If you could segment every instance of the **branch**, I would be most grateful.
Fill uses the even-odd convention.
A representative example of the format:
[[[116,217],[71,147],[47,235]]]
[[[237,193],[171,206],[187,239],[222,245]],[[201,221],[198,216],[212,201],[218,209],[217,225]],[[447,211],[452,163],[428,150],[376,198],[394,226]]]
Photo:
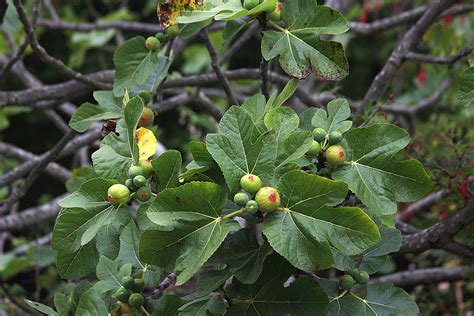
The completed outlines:
[[[108,84],[106,84],[83,75],[69,68],[61,61],[50,56],[46,51],[39,43],[35,35],[35,31],[21,2],[21,0],[12,0],[15,6],[19,15],[19,19],[20,19],[25,29],[26,34],[33,50],[44,62],[54,68],[58,71],[64,75],[96,88],[103,89],[109,89],[112,87]]]
[[[60,210],[58,203],[58,201],[65,197],[66,193],[44,204],[30,208],[26,209],[22,211],[10,214],[1,218],[0,223],[0,232],[9,231],[20,231],[31,226],[46,223],[51,221],[55,219]]]
[[[13,191],[8,198],[0,208],[0,214],[6,213],[10,208],[13,205],[26,195],[28,190],[41,174],[48,164],[56,159],[60,153],[69,141],[75,136],[76,132],[71,130],[61,138],[61,140],[49,151],[43,155],[26,179],[19,189]]]
[[[51,30],[70,30],[83,32],[87,32],[97,30],[104,30],[113,29],[122,31],[126,31],[149,34],[155,34],[164,30],[164,28],[158,23],[154,24],[150,23],[133,22],[123,21],[101,22],[95,23],[70,23],[62,21],[56,21],[40,19],[37,24]]]
[[[260,71],[261,81],[260,88],[261,92],[265,97],[268,100],[270,97],[268,86],[268,78],[269,66],[269,62],[265,60],[263,54],[260,54],[261,58],[260,65]],[[264,13],[258,17],[258,19],[262,33],[266,30],[267,26],[266,17],[265,18],[266,13]]]
[[[34,154],[23,149],[4,142],[0,142],[0,153],[6,157],[18,160],[24,162],[26,161],[37,160],[41,157]],[[45,168],[45,172],[52,177],[57,179],[63,183],[70,179],[70,175],[71,171],[56,163],[51,163]]]
[[[28,251],[31,248],[37,246],[42,246],[47,245],[51,242],[52,234],[53,233],[50,233],[46,235],[35,240],[31,242],[29,242],[13,250],[13,253],[17,256],[25,255]]]
[[[454,55],[445,57],[440,57],[421,54],[413,52],[408,52],[405,57],[405,59],[410,60],[426,63],[437,64],[452,64],[474,52],[474,47],[470,47],[468,48],[462,48],[459,52]]]
[[[150,294],[149,299],[157,299],[161,297],[164,291],[165,290],[173,284],[176,280],[176,272],[175,274],[174,272],[165,277],[165,278],[154,291]]]
[[[230,60],[241,47],[254,36],[256,32],[259,28],[259,25],[256,23],[252,23],[249,27],[242,35],[235,40],[235,41],[223,55],[220,61],[221,65]]]
[[[461,267],[443,268],[435,268],[421,269],[410,271],[399,272],[384,276],[379,277],[371,280],[371,283],[382,283],[387,282],[394,283],[394,285],[402,287],[408,287],[423,284],[430,284],[449,281],[454,281],[468,279],[474,271],[474,267],[460,266]]]
[[[414,234],[404,236],[401,248],[400,247],[399,254],[410,253],[419,253],[431,249],[441,248],[446,244],[451,241],[452,238],[467,226],[474,222],[474,203],[471,202],[467,207],[445,221],[437,224]]]
[[[220,121],[224,114],[220,109],[216,107],[213,103],[207,96],[204,92],[200,91],[198,93],[197,105],[206,112],[208,113],[216,119],[216,121]]]
[[[219,59],[216,50],[209,37],[208,31],[205,27],[201,32],[201,38],[203,39],[208,51],[211,58],[211,65],[220,81],[228,98],[231,105],[240,105],[233,92],[231,88],[230,83],[228,79],[223,72],[219,65]]]
[[[374,102],[382,96],[387,88],[390,82],[402,64],[405,56],[410,51],[417,45],[426,31],[434,22],[439,16],[454,0],[435,0],[433,3],[425,12],[415,25],[411,27],[409,31],[404,36],[395,50],[394,50],[383,68],[375,78],[365,96],[361,105],[361,110],[366,105]]]

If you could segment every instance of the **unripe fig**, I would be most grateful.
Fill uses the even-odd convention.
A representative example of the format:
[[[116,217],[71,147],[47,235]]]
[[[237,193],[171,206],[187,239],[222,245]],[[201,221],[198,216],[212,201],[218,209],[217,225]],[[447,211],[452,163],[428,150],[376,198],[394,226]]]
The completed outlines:
[[[369,274],[365,271],[361,271],[356,274],[354,279],[360,284],[364,284],[368,283],[369,279]]]
[[[117,299],[118,300],[121,302],[127,303],[130,295],[131,293],[131,291],[123,287],[120,287],[116,292],[114,295]]]
[[[320,152],[321,148],[319,142],[313,140],[310,148],[306,153],[306,155],[313,157],[317,157]]]
[[[332,131],[329,135],[329,144],[335,144],[339,143],[342,139],[342,134],[338,131]]]
[[[246,192],[239,192],[234,195],[234,203],[240,206],[245,206],[250,199],[250,197],[248,193]]]
[[[357,268],[352,268],[345,273],[353,277],[354,279],[356,275],[359,272]]]
[[[128,301],[129,305],[135,308],[137,308],[141,307],[144,303],[144,296],[139,293],[135,293],[131,294]]]
[[[281,12],[282,4],[281,2],[277,2],[276,5],[275,10],[272,11],[268,16],[270,20],[276,21],[280,21],[281,19]]]
[[[320,128],[315,128],[313,131],[313,136],[314,140],[318,141],[319,142],[323,141],[326,137],[327,135],[327,133],[324,129]]]
[[[148,201],[151,198],[152,194],[149,188],[147,187],[142,187],[138,189],[136,193],[136,197],[139,201],[144,202]]]
[[[125,185],[121,184],[115,184],[108,188],[107,198],[109,202],[113,205],[119,205],[128,203],[130,199],[130,191]]]
[[[343,147],[339,145],[331,145],[326,151],[326,159],[330,164],[334,166],[338,166],[343,164],[345,160],[345,151]]]
[[[145,287],[145,284],[144,280],[140,278],[141,279],[134,279],[134,283],[133,290],[134,292],[139,293],[143,291]]]
[[[121,303],[120,306],[119,315],[122,315],[130,313],[133,311],[133,307],[132,307],[128,304],[125,302],[123,303]]]
[[[262,212],[271,212],[276,211],[280,204],[280,196],[278,192],[275,188],[271,187],[262,187],[257,193],[255,199],[258,204],[259,208]]]
[[[243,5],[245,9],[250,10],[252,10],[254,8],[258,5],[259,5],[260,1],[258,0],[244,0],[244,1]]]
[[[180,32],[179,27],[177,24],[175,24],[166,29],[166,34],[168,38],[168,39],[172,39],[179,35]]]
[[[246,211],[253,214],[257,212],[259,208],[259,207],[258,203],[254,200],[249,200],[246,204]]]
[[[146,178],[148,178],[152,175],[153,171],[153,168],[150,160],[140,160],[138,164],[142,171],[142,175]]]
[[[136,166],[132,165],[129,169],[128,174],[130,179],[133,179],[135,176],[142,175],[142,170],[140,166]]]
[[[146,178],[142,175],[138,175],[133,178],[133,183],[135,186],[140,188],[145,186],[146,184]]]
[[[141,91],[139,94],[139,95],[143,100],[145,105],[146,104],[147,104],[151,102],[152,98],[152,96],[150,92],[146,91]]]
[[[125,288],[130,290],[133,289],[134,283],[134,281],[133,277],[129,276],[126,276],[122,278],[121,283],[123,286]]]
[[[155,36],[160,42],[161,43],[165,43],[166,41],[166,36],[163,32],[159,32],[155,34]]]
[[[153,112],[150,108],[146,107],[144,107],[143,111],[140,118],[138,122],[138,126],[140,127],[144,127],[148,126],[152,124],[154,120],[154,116]]]
[[[341,288],[341,289],[346,290],[350,290],[354,284],[354,280],[352,276],[348,275],[343,275],[345,276],[341,276],[339,280],[339,284]]]
[[[133,184],[133,180],[132,179],[128,179],[125,181],[125,185],[130,189],[128,190],[135,190],[136,188],[137,187]]]
[[[247,174],[241,178],[240,183],[242,189],[250,193],[255,193],[262,187],[262,183],[261,179],[257,176],[252,174]]]
[[[160,48],[161,44],[159,40],[155,37],[153,36],[151,36],[146,39],[145,44],[146,48],[152,51],[156,51]]]

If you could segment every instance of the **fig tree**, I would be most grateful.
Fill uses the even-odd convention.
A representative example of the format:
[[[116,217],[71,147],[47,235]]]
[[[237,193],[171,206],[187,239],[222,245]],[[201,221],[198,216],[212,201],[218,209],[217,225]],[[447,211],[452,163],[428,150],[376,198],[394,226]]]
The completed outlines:
[[[143,100],[145,105],[146,104],[147,104],[151,102],[152,98],[152,96],[150,92],[146,91],[141,91],[139,94],[139,95]]]
[[[142,175],[142,171],[141,167],[132,165],[129,169],[128,174],[130,179],[133,179],[135,176]]]
[[[150,160],[140,160],[138,164],[142,171],[142,175],[146,178],[148,178],[152,175],[153,171],[153,168]]]
[[[369,274],[365,271],[359,271],[355,276],[355,280],[360,284],[364,284],[368,283],[369,279]]]
[[[329,144],[335,144],[339,143],[342,139],[342,134],[338,131],[332,131],[329,135]]]
[[[145,287],[145,284],[143,279],[141,278],[139,279],[134,279],[134,283],[133,288],[132,290],[137,293],[139,293],[143,291]]]
[[[108,201],[113,205],[119,205],[128,203],[130,199],[130,191],[125,185],[121,184],[115,184],[108,188],[107,197]]]
[[[152,194],[149,188],[145,186],[138,189],[136,193],[136,197],[139,201],[144,202],[148,201],[152,196]]]
[[[160,48],[161,44],[159,40],[156,37],[152,36],[151,36],[146,39],[145,44],[146,48],[150,50],[151,51],[156,51]]]
[[[262,183],[261,178],[257,176],[252,174],[247,174],[241,178],[240,183],[242,189],[250,193],[255,193],[262,187]]]
[[[324,129],[320,128],[315,128],[313,131],[313,136],[314,140],[318,141],[319,142],[323,141],[326,137],[327,135],[327,133]]]
[[[145,186],[146,184],[146,178],[142,175],[138,175],[133,178],[133,183],[136,187],[140,188]]]
[[[280,204],[280,196],[278,192],[275,188],[271,187],[262,187],[257,193],[255,199],[258,204],[259,208],[262,212],[271,212],[276,211]]]
[[[313,157],[317,157],[320,152],[321,148],[319,142],[313,140],[311,146],[307,152],[306,151],[306,155]]]
[[[234,203],[240,206],[245,206],[250,199],[250,197],[248,193],[246,192],[239,192],[234,195]]]
[[[348,275],[344,275],[340,277],[339,282],[339,286],[340,284],[341,289],[346,290],[350,290],[354,284],[354,280],[352,276]]]
[[[148,126],[152,124],[154,120],[154,116],[153,112],[150,108],[146,107],[144,107],[143,111],[140,118],[138,122],[138,126],[140,127],[144,127]]]
[[[135,308],[137,308],[141,307],[144,303],[144,296],[139,293],[135,293],[131,294],[128,301],[129,305]]]
[[[129,289],[129,290],[133,289],[134,284],[134,280],[133,277],[129,276],[126,276],[122,278],[121,283],[125,289]]]
[[[330,164],[334,166],[338,166],[343,164],[345,160],[345,151],[343,147],[339,145],[331,145],[326,151],[326,159]]]
[[[249,200],[246,204],[246,211],[253,214],[257,212],[259,208],[258,203],[254,200]]]
[[[258,4],[259,6],[260,1],[258,0],[244,0],[244,1],[243,5],[246,10],[251,10],[257,6]]]
[[[130,295],[131,293],[131,291],[123,287],[120,287],[116,292],[114,295],[117,299],[118,301],[122,302],[127,303]]]

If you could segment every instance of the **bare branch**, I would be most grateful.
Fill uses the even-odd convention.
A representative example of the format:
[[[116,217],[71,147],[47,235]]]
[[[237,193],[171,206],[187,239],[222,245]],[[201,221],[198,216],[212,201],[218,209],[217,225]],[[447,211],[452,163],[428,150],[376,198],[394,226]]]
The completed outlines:
[[[387,282],[394,283],[394,285],[402,287],[408,287],[423,284],[430,284],[442,282],[454,281],[468,279],[474,271],[474,267],[459,266],[461,267],[443,268],[432,268],[398,272],[388,275],[379,277],[371,280],[371,283],[383,283]]]
[[[408,52],[405,57],[405,59],[410,60],[426,63],[437,64],[452,64],[469,55],[474,51],[474,47],[470,47],[468,48],[464,48],[454,55],[451,56],[441,57],[426,55],[413,52]]]
[[[205,27],[201,32],[201,36],[206,46],[208,51],[211,58],[211,65],[220,81],[225,91],[231,105],[239,105],[238,101],[235,96],[233,92],[228,79],[223,72],[219,65],[219,59],[216,50],[209,37],[208,31]]]
[[[237,51],[247,42],[254,36],[256,32],[259,28],[259,25],[256,23],[252,23],[249,27],[240,37],[235,40],[235,41],[230,47],[224,54],[219,62],[221,65],[228,61],[233,56],[234,56]]]
[[[176,280],[176,273],[173,272],[165,277],[165,278],[154,291],[150,294],[149,299],[156,299],[160,298],[163,294],[164,291],[173,284]]]
[[[49,55],[43,47],[39,43],[36,37],[35,32],[26,12],[20,0],[12,0],[17,10],[20,19],[25,29],[26,34],[33,50],[44,62],[57,70],[64,75],[96,88],[103,89],[109,89],[112,87],[108,84],[106,84],[83,75],[69,68],[61,61],[56,59]]]
[[[216,107],[213,103],[206,95],[206,94],[201,91],[199,91],[198,96],[197,102],[196,102],[204,111],[208,113],[212,116],[218,121],[222,118],[224,114],[220,109]]]
[[[361,105],[361,109],[366,105],[374,102],[382,96],[387,88],[390,82],[402,64],[405,56],[410,51],[417,45],[426,31],[445,9],[455,1],[453,0],[435,0],[424,13],[415,25],[411,27],[409,31],[404,36],[387,61],[383,68],[375,78],[365,96]]]

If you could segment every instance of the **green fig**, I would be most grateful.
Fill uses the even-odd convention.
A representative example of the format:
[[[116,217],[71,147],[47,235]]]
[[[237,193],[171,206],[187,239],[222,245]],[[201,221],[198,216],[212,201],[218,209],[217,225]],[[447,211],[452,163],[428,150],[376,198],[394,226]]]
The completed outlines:
[[[313,131],[313,137],[315,141],[321,142],[326,138],[327,134],[327,133],[324,129],[320,128],[315,128]]]
[[[154,115],[153,111],[149,108],[148,107],[144,107],[143,111],[139,120],[138,125],[140,127],[144,127],[148,126],[152,124],[154,120]]]
[[[272,212],[276,210],[279,206],[281,201],[280,200],[280,196],[278,192],[275,188],[271,187],[262,187],[257,193],[255,199],[255,200],[258,204],[259,208],[262,212]]]
[[[344,290],[349,290],[353,287],[354,283],[354,280],[352,276],[348,275],[344,275],[340,277],[339,282],[340,287]]]
[[[131,294],[128,301],[129,305],[135,308],[139,308],[139,307],[143,306],[144,302],[144,296],[139,293],[134,293],[132,294]]]
[[[113,205],[120,205],[128,203],[130,199],[130,191],[125,185],[121,184],[115,184],[108,188],[107,197],[108,201]]]
[[[262,183],[261,178],[257,176],[252,174],[247,174],[241,178],[240,183],[242,189],[250,193],[255,193],[262,187]]]
[[[339,143],[342,139],[342,134],[338,131],[332,131],[329,135],[329,144],[331,144],[331,145]]]
[[[345,160],[345,151],[343,147],[339,145],[331,145],[326,151],[326,159],[330,164],[334,166],[338,166],[344,164]]]
[[[151,36],[146,39],[145,44],[146,48],[151,51],[156,51],[161,47],[161,43],[160,42],[156,37],[152,36]]]
[[[319,142],[313,140],[310,148],[306,153],[306,155],[313,157],[314,157],[318,156],[321,150],[321,149]]]
[[[250,197],[248,193],[246,192],[239,192],[234,195],[234,203],[240,206],[245,206],[250,199]]]

